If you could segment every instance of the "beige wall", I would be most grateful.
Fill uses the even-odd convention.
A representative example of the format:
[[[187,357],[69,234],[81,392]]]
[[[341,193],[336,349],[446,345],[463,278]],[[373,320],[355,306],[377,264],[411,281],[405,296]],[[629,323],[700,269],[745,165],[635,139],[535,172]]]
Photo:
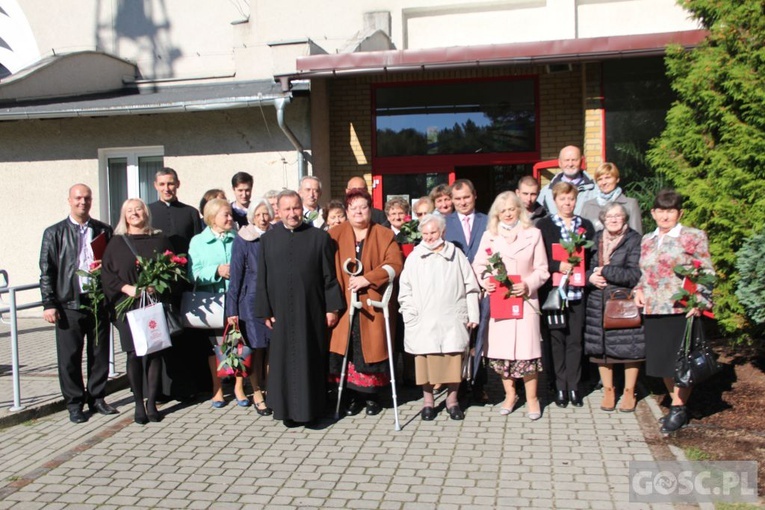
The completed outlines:
[[[298,0],[286,6],[273,0],[229,1],[183,0],[42,2],[38,0],[17,0],[25,14],[42,55],[98,48],[136,62],[146,78],[186,78],[215,77],[235,80],[271,77],[275,68],[294,67],[294,61],[274,63],[275,53],[267,43],[309,38],[329,53],[341,52],[364,31],[364,12],[385,11],[391,14],[391,37],[397,49],[408,49],[504,43],[697,29],[674,0],[504,0],[449,2],[442,0],[383,0],[371,2]]]
[[[36,283],[39,277],[38,259],[42,233],[46,227],[64,218],[68,214],[67,191],[72,184],[82,182],[90,186],[94,191],[93,217],[105,218],[106,197],[99,183],[98,149],[163,145],[166,165],[176,169],[182,181],[179,199],[196,207],[203,193],[209,188],[223,188],[232,200],[230,178],[237,170],[252,173],[255,180],[254,193],[260,195],[269,190],[297,186],[296,153],[276,123],[274,107],[268,105],[262,112],[258,108],[167,115],[45,120],[0,123],[0,140],[4,140],[3,160],[0,164],[0,201],[3,205],[3,221],[0,225],[0,268],[8,271],[12,285]],[[306,147],[310,147],[310,137],[307,129],[310,106],[308,99],[296,99],[287,108],[287,122]],[[26,301],[39,299],[38,293],[30,293]]]

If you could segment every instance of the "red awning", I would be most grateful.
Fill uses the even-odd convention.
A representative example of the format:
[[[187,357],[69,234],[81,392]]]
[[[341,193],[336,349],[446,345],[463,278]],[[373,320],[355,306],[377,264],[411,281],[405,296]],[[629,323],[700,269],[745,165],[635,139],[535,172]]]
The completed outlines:
[[[463,46],[443,48],[314,55],[297,58],[297,72],[289,77],[295,79],[345,74],[375,73],[424,69],[506,65],[565,63],[637,56],[664,55],[666,45],[675,44],[691,47],[698,45],[708,34],[705,30],[687,31],[653,34],[558,40],[495,45]]]

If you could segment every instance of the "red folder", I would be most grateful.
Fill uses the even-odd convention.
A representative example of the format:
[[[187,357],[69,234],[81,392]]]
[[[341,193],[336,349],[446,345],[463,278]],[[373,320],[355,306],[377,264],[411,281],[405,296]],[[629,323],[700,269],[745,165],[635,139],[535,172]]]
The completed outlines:
[[[94,261],[98,261],[102,260],[107,244],[106,235],[102,232],[91,241],[91,248],[93,252]]]
[[[491,275],[489,280],[496,285],[496,290],[489,294],[490,308],[490,317],[496,320],[513,319],[523,319],[523,298],[514,296],[509,297],[505,297],[508,290],[509,289],[499,282]],[[519,275],[508,275],[508,279],[513,283],[520,283],[521,279]]]
[[[575,287],[583,287],[586,285],[585,274],[584,248],[579,247],[576,251],[574,255],[580,257],[581,261],[574,268],[568,280],[568,285]],[[552,259],[558,261],[567,261],[569,257],[568,253],[560,243],[552,243]],[[559,286],[563,275],[562,273],[557,272],[553,274],[553,286]]]

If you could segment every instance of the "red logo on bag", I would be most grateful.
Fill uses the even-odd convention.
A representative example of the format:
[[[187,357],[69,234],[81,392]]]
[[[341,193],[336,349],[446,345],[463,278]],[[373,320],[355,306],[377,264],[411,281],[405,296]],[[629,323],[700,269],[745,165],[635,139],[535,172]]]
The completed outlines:
[[[148,325],[150,326],[148,327],[152,330],[156,329],[157,325],[157,323],[155,320],[151,320]]]

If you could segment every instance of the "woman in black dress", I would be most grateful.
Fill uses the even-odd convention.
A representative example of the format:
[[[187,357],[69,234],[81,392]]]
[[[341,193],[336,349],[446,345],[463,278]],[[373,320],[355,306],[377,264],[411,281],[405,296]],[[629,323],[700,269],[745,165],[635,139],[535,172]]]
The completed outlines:
[[[129,297],[139,297],[142,289],[137,288],[138,270],[136,255],[146,258],[152,258],[157,253],[162,253],[173,248],[168,237],[153,229],[151,225],[150,213],[145,203],[139,199],[129,199],[123,203],[119,221],[115,229],[115,235],[108,245],[103,256],[101,277],[105,294],[109,308],[113,311],[115,306]],[[127,357],[127,374],[136,405],[134,418],[135,422],[143,425],[150,421],[159,422],[162,418],[156,406],[156,398],[158,393],[161,373],[161,353],[154,353],[143,356],[136,356],[132,335],[125,316],[115,319],[114,323],[119,333],[121,346]],[[146,383],[144,387],[144,375]]]

